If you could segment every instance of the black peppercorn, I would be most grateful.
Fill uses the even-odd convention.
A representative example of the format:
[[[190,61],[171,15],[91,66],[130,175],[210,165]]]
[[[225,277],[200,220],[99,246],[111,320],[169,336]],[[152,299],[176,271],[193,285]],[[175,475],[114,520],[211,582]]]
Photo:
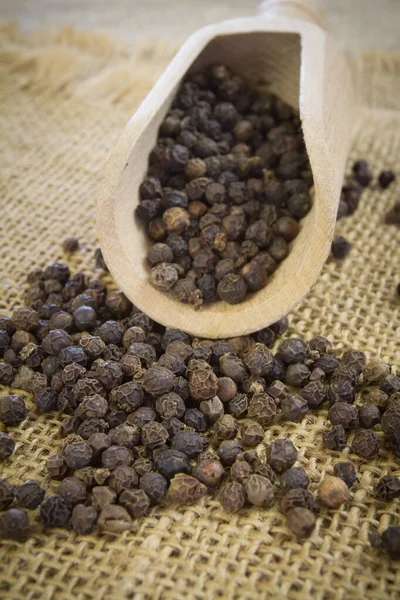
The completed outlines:
[[[5,424],[11,426],[17,425],[26,419],[28,412],[28,410],[22,397],[17,395],[10,395],[0,398],[0,420]]]
[[[17,508],[12,508],[0,515],[0,531],[3,537],[6,538],[18,541],[24,541],[28,535],[30,526],[29,519],[25,512]]]
[[[345,462],[341,462],[336,464],[333,471],[333,475],[343,480],[349,488],[353,485],[357,478],[355,468],[353,463],[349,461]]]
[[[55,495],[47,498],[40,506],[40,517],[44,525],[48,527],[62,527],[67,525],[71,519],[72,511],[72,507],[69,502],[60,496]]]
[[[346,257],[349,253],[351,248],[351,244],[342,236],[338,236],[333,239],[331,250],[332,254],[335,258],[342,259]]]
[[[15,443],[12,439],[7,433],[1,432],[0,433],[0,460],[3,460],[7,458],[13,454],[15,447]]]

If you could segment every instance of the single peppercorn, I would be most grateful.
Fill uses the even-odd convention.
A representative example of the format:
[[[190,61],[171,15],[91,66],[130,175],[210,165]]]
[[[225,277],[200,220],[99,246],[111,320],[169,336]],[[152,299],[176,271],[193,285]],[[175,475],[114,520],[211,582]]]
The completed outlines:
[[[55,495],[49,497],[40,505],[40,517],[43,523],[47,527],[62,527],[67,525],[71,519],[72,509],[71,504],[62,497]]]
[[[235,461],[237,457],[242,451],[243,449],[240,443],[236,440],[223,440],[217,449],[217,453],[221,461],[224,466],[231,466]]]
[[[277,409],[275,401],[266,393],[258,393],[254,394],[248,406],[248,417],[257,421],[264,427],[266,427],[272,423],[276,415]]]
[[[287,491],[294,488],[302,488],[306,489],[309,484],[309,479],[306,473],[303,468],[299,467],[293,467],[284,472],[280,480],[280,484],[283,491]]]
[[[140,482],[139,486],[146,494],[149,499],[151,504],[155,505],[160,504],[166,495],[168,488],[168,483],[165,477],[163,477],[160,473],[153,472],[149,473],[146,473],[140,478]]]
[[[400,560],[400,526],[391,526],[386,529],[382,534],[382,547],[389,555],[391,559],[396,560]]]
[[[374,487],[376,497],[380,500],[386,501],[394,499],[400,497],[400,478],[388,475],[383,477],[382,477]]]
[[[322,436],[323,442],[326,447],[332,450],[342,450],[346,445],[346,436],[344,427],[340,424],[341,425],[335,425],[331,430],[327,430],[323,431]]]
[[[351,244],[342,236],[338,236],[333,239],[331,250],[332,254],[335,258],[342,259],[346,257],[349,253],[351,248]]]
[[[207,487],[194,477],[184,473],[178,473],[170,480],[169,497],[172,502],[179,505],[192,504],[197,501],[207,493]]]
[[[0,530],[2,537],[18,541],[24,541],[29,533],[30,525],[29,518],[23,510],[16,508],[12,508],[0,515]]]
[[[123,491],[119,498],[120,503],[127,511],[132,518],[137,518],[143,516],[148,512],[150,505],[150,500],[146,493],[143,489],[132,489]]]
[[[57,489],[57,494],[66,500],[69,504],[73,505],[85,502],[87,494],[86,487],[83,482],[79,479],[75,477],[66,477],[60,484]]]
[[[15,496],[15,492],[14,487],[10,484],[8,480],[4,479],[0,479],[0,510],[4,510],[8,508],[13,502]]]
[[[238,482],[234,481],[225,485],[222,490],[219,497],[222,507],[228,512],[233,513],[237,511],[244,506],[246,499],[246,493],[244,488],[242,484]]]
[[[381,414],[378,406],[371,404],[365,404],[358,408],[360,424],[364,427],[369,429],[380,423],[381,418]]]
[[[341,462],[336,464],[333,471],[333,475],[343,480],[349,488],[353,485],[357,478],[355,468],[353,463],[349,461],[345,462]]]
[[[17,425],[26,419],[28,414],[28,410],[22,397],[17,395],[10,395],[0,398],[0,420],[6,425],[13,426]]]
[[[291,441],[284,438],[274,440],[267,448],[267,456],[268,462],[272,468],[276,473],[280,474],[292,467],[297,459],[297,450]]]
[[[253,505],[259,507],[267,507],[272,505],[274,497],[273,485],[267,477],[255,473],[248,476],[245,481],[244,484],[247,500]]]
[[[190,473],[191,469],[189,458],[183,452],[173,449],[167,449],[165,450],[160,450],[154,454],[154,465],[157,471],[169,481],[172,477],[178,473]]]
[[[86,506],[83,504],[77,504],[73,509],[72,513],[72,517],[71,521],[73,530],[80,535],[84,535],[92,532],[95,527],[97,520],[97,512],[93,506]]]
[[[359,420],[359,415],[357,409],[353,405],[342,402],[335,402],[329,410],[328,417],[333,426],[339,425],[343,426],[345,430],[349,430],[357,427]]]
[[[324,504],[331,508],[339,508],[343,504],[349,500],[349,491],[347,485],[341,478],[333,476],[327,475],[324,479],[319,488],[319,497]]]
[[[353,167],[353,171],[356,181],[363,187],[367,187],[372,180],[372,175],[369,169],[368,163],[364,160],[359,160],[354,163]]]
[[[121,533],[124,531],[130,530],[132,525],[132,520],[128,512],[124,507],[113,504],[107,504],[101,511],[98,518],[98,526],[104,531],[112,533]]]
[[[89,445],[84,441],[75,441],[67,445],[65,449],[64,455],[64,459],[67,466],[74,469],[78,469],[86,466],[90,464],[93,455],[92,450]]]
[[[220,298],[229,304],[236,304],[240,302],[245,298],[247,291],[247,285],[244,278],[238,274],[228,274],[222,278],[217,287],[217,291]]]
[[[308,352],[308,346],[302,339],[298,338],[292,338],[282,341],[278,348],[277,355],[284,363],[288,365],[296,363],[301,363],[306,359]]]
[[[379,184],[382,189],[385,189],[390,186],[390,185],[395,179],[395,175],[392,170],[383,170],[379,175],[378,180]]]
[[[252,447],[256,446],[261,443],[264,438],[264,430],[260,423],[250,420],[246,420],[243,424],[241,430],[241,440],[244,446],[248,446]]]
[[[16,499],[18,504],[24,508],[33,509],[37,508],[42,502],[44,498],[45,491],[37,482],[33,481],[28,481],[21,485],[16,488]]]
[[[302,507],[296,507],[286,512],[287,524],[288,527],[297,537],[302,538],[309,537],[314,529],[315,528],[316,520],[315,516],[309,509]]]
[[[283,419],[286,420],[296,422],[300,422],[308,411],[308,405],[306,400],[300,396],[296,394],[288,394],[281,399],[281,414]]]
[[[15,447],[15,443],[9,434],[8,434],[4,432],[0,432],[0,460],[3,460],[7,458],[13,454]]]
[[[374,432],[370,430],[363,430],[355,434],[351,446],[352,453],[353,452],[362,458],[368,459],[378,454],[381,445],[381,441],[379,436]]]

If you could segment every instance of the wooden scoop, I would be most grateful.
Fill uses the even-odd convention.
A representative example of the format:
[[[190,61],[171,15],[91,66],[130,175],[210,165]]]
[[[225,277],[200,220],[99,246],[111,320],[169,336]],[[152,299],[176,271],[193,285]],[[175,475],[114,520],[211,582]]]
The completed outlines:
[[[108,162],[97,206],[98,235],[105,260],[114,279],[132,302],[154,320],[168,327],[181,329],[193,335],[207,338],[232,337],[250,333],[263,328],[276,321],[293,309],[309,291],[319,274],[330,250],[353,121],[353,92],[350,73],[341,53],[325,32],[320,16],[310,8],[310,4],[301,1],[276,0],[262,3],[260,16],[229,20],[200,29],[186,41],[128,123]],[[311,211],[301,222],[301,231],[294,241],[288,257],[281,263],[265,288],[249,297],[242,304],[232,305],[220,302],[202,306],[198,311],[151,286],[146,256],[150,243],[142,226],[132,216],[139,199],[138,189],[147,169],[148,156],[156,142],[158,129],[170,106],[182,79],[187,73],[195,72],[215,64],[224,64],[236,74],[255,84],[262,80],[282,99],[299,110],[308,154],[314,179],[315,197]]]

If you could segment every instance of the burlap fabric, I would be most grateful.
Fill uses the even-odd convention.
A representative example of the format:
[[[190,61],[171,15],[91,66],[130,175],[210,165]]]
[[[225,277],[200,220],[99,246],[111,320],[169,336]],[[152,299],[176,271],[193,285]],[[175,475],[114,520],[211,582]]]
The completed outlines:
[[[232,599],[279,598],[325,600],[357,598],[379,600],[396,599],[400,591],[400,572],[388,559],[369,547],[367,533],[371,523],[382,529],[399,522],[399,501],[378,505],[373,496],[373,485],[379,476],[399,469],[391,453],[384,451],[377,461],[355,460],[360,475],[349,504],[339,511],[322,511],[313,535],[302,544],[291,536],[279,511],[247,509],[232,517],[223,512],[212,498],[185,509],[155,507],[149,516],[136,520],[132,532],[117,536],[96,534],[82,537],[61,529],[45,532],[36,521],[32,535],[24,545],[1,540],[0,561],[0,597],[8,600],[171,599]],[[148,41],[131,51],[101,35],[80,33],[71,29],[25,37],[9,26],[1,32],[1,195],[0,234],[1,311],[9,311],[22,300],[24,273],[53,259],[66,260],[59,243],[68,235],[80,237],[82,249],[69,263],[73,269],[93,270],[96,188],[108,153],[120,130],[175,50]],[[383,168],[397,168],[398,182],[382,193],[373,186],[364,193],[360,208],[354,216],[340,222],[337,229],[354,244],[350,256],[343,263],[328,263],[311,293],[291,318],[291,333],[328,335],[337,345],[354,346],[399,366],[400,308],[394,289],[400,280],[399,263],[400,230],[383,224],[383,216],[399,196],[400,112],[400,60],[376,55],[355,61],[364,108],[360,112],[349,164],[356,158],[368,158],[375,175]],[[58,449],[59,415],[32,416],[12,433],[18,444],[13,458],[2,464],[2,473],[16,483],[34,478],[47,483],[45,458]],[[327,454],[322,447],[320,434],[325,426],[326,412],[309,415],[302,423],[268,429],[265,443],[283,433],[289,435],[299,450],[299,462],[310,474],[312,492],[339,459],[347,459],[348,451]]]

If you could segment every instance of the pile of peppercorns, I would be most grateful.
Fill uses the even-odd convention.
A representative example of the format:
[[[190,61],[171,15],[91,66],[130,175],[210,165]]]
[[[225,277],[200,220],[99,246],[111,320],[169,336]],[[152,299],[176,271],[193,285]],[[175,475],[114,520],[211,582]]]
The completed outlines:
[[[259,447],[272,423],[301,421],[308,412],[329,403],[328,417],[333,427],[325,431],[322,438],[327,449],[340,450],[345,447],[348,430],[358,428],[350,446],[351,452],[366,460],[376,455],[384,441],[400,457],[400,379],[387,364],[374,360],[367,363],[364,353],[353,349],[338,356],[327,339],[318,336],[308,342],[296,337],[278,342],[275,354],[270,349],[288,327],[287,318],[250,336],[218,341],[193,339],[182,331],[164,328],[131,305],[121,291],[108,290],[103,282],[79,273],[71,277],[67,265],[56,263],[28,275],[27,307],[17,308],[10,317],[0,316],[0,383],[14,388],[15,394],[0,397],[0,420],[9,429],[28,418],[28,410],[19,389],[33,395],[37,413],[57,412],[67,414],[60,426],[61,447],[46,460],[49,477],[60,482],[55,493],[47,494],[35,481],[27,481],[15,488],[5,479],[0,481],[0,526],[4,537],[21,540],[27,536],[30,524],[25,510],[39,508],[39,518],[46,527],[71,526],[78,534],[89,533],[97,525],[106,532],[120,532],[131,528],[132,519],[145,515],[153,505],[166,503],[191,504],[206,494],[219,495],[222,506],[232,513],[247,504],[266,508],[278,500],[290,528],[299,538],[311,534],[320,502],[334,509],[349,500],[349,489],[357,478],[352,462],[337,462],[332,476],[325,476],[316,499],[308,489],[309,479],[303,468],[294,466],[298,452],[288,436],[273,440],[263,452]],[[389,500],[400,496],[400,479],[386,474],[375,486],[378,500]],[[382,545],[394,558],[399,556],[399,527],[391,527],[382,535]],[[11,459],[15,445],[9,431],[0,433],[0,459]]]
[[[197,308],[202,304],[221,300],[233,304],[243,301],[248,293],[260,290],[290,251],[290,244],[300,231],[299,222],[311,209],[310,189],[312,178],[298,114],[275,95],[249,88],[241,78],[233,74],[224,66],[216,66],[191,76],[184,80],[160,128],[157,143],[150,155],[148,172],[140,187],[140,202],[135,213],[145,225],[149,237],[154,243],[147,256],[152,284],[164,292],[170,291],[176,298]]]

